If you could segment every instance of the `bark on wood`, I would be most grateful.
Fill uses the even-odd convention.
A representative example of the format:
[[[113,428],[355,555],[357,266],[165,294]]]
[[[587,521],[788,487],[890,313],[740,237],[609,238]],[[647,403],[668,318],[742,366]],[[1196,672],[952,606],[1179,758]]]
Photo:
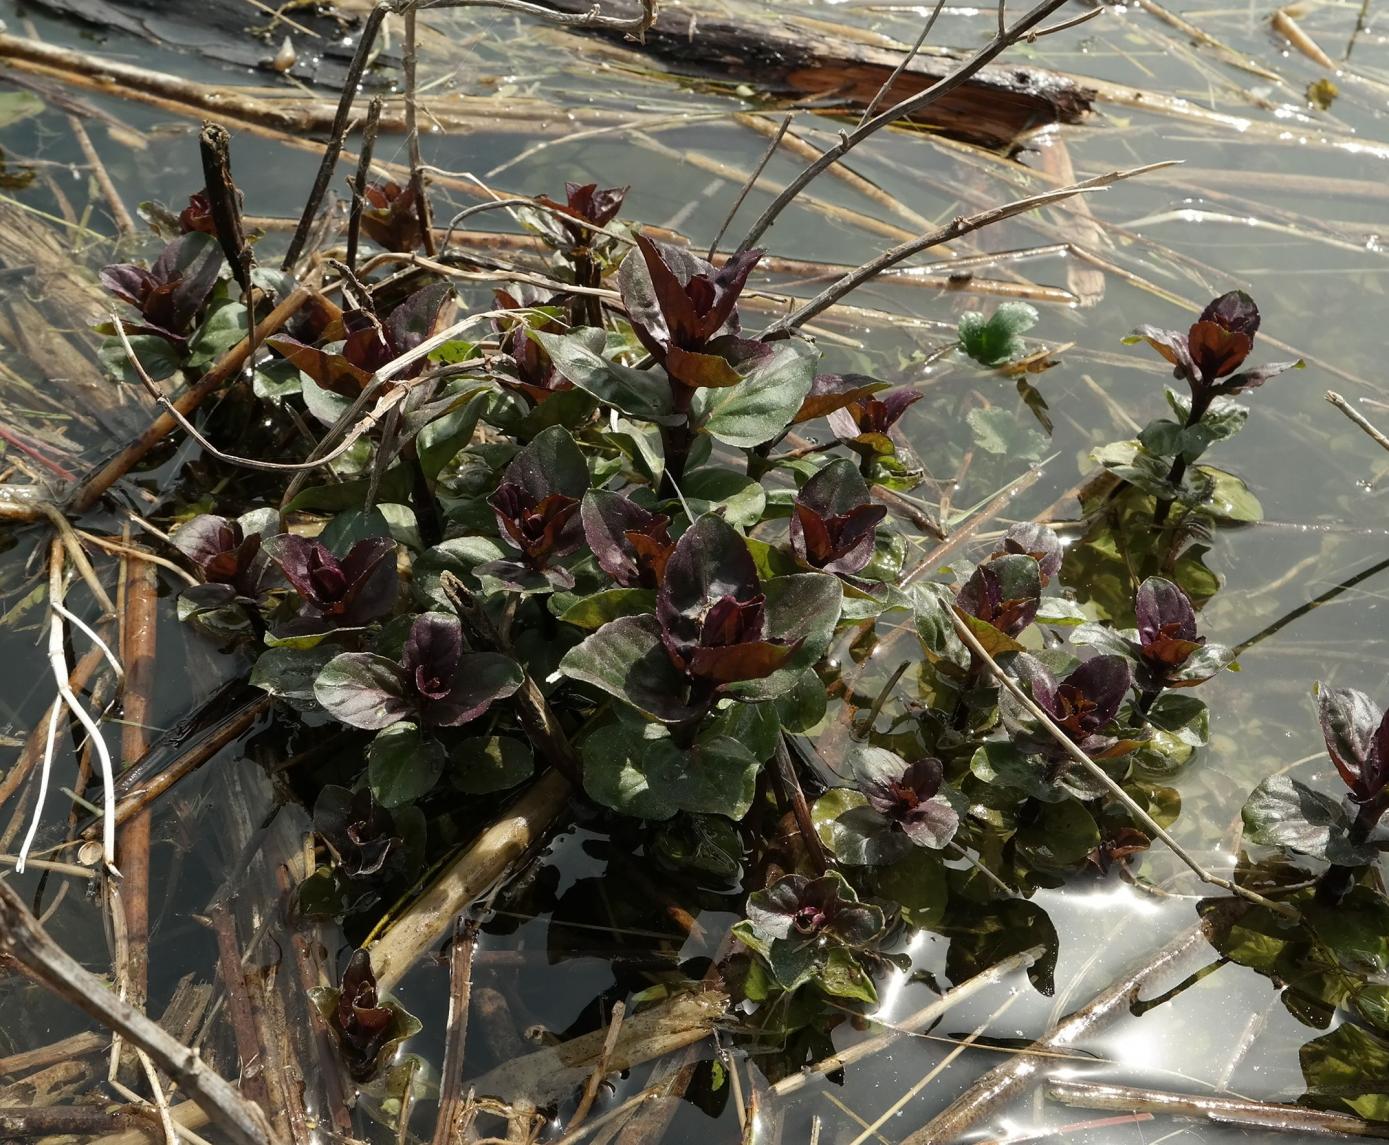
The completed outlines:
[[[664,5],[641,45],[626,45],[634,53],[663,60],[675,73],[688,76],[738,80],[783,97],[821,101],[839,108],[864,108],[902,61],[905,51],[854,38],[849,28],[831,36],[823,24],[793,20],[775,22],[707,15],[691,6]],[[923,111],[919,123],[956,138],[992,148],[1013,150],[1027,133],[1052,123],[1080,123],[1088,113],[1093,92],[1069,78],[1046,70],[1019,66],[991,66]],[[913,58],[885,95],[886,107],[929,87],[960,62],[956,55],[923,53]],[[592,0],[543,0],[546,6],[564,12],[588,11]],[[624,4],[604,5],[614,15],[633,14],[637,7]],[[584,32],[620,40],[612,33]]]

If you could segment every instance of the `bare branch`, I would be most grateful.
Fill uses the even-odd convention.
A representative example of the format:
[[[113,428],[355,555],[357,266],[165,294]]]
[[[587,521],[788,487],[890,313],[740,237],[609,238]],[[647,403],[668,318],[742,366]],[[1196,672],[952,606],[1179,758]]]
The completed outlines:
[[[856,288],[892,266],[922,251],[1003,220],[1084,193],[1102,189],[1116,182],[1172,165],[1177,161],[1168,161],[1105,173],[1069,186],[1047,191],[967,216],[960,216],[932,232],[894,247],[845,275],[791,314],[779,320],[762,333],[762,338],[792,330],[813,318]]]
[[[1010,46],[1023,38],[1046,18],[1066,4],[1068,0],[1043,0],[1011,26],[996,35],[970,59],[961,63],[956,69],[923,91],[899,102],[840,136],[840,142],[811,163],[773,200],[734,253],[742,253],[751,248],[806,186],[860,143],[882,128],[929,105],[962,85]]]
[[[768,163],[776,152],[782,139],[794,118],[794,111],[786,115],[753,171],[745,182],[730,208],[710,246],[707,257],[712,260],[723,237],[738,211]],[[938,0],[942,5],[945,0]]]

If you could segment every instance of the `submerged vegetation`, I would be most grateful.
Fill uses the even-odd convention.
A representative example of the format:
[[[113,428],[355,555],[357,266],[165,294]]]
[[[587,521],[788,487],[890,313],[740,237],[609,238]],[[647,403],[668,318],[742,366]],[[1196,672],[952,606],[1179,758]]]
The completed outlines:
[[[1308,682],[1309,704],[1344,792],[1272,768],[1242,804],[1243,835],[1230,862],[1173,838],[1183,808],[1177,780],[1210,750],[1213,714],[1199,689],[1240,666],[1201,617],[1222,586],[1206,559],[1214,535],[1262,518],[1257,495],[1207,455],[1260,416],[1258,388],[1303,362],[1248,366],[1263,317],[1247,291],[1220,293],[1184,329],[1113,330],[1113,342],[1147,343],[1173,370],[1133,436],[1091,449],[1078,517],[1005,515],[1018,464],[1039,463],[1053,424],[1036,379],[1057,360],[1026,338],[1039,312],[1019,300],[961,313],[935,352],[992,389],[1014,390],[1033,427],[986,399],[966,406],[910,372],[860,373],[812,321],[899,262],[959,235],[1150,170],[1115,171],[955,220],[845,273],[809,302],[759,298],[768,226],[816,174],[876,130],[931,102],[919,94],[862,121],[779,192],[744,241],[699,254],[677,234],[627,217],[628,188],[572,181],[560,195],[482,202],[439,228],[414,125],[414,4],[406,13],[412,156],[408,180],[369,177],[379,105],[373,105],[345,218],[322,205],[379,15],[364,32],[320,180],[278,270],[244,207],[257,193],[248,172],[234,184],[228,133],[209,124],[200,139],[206,184],[174,204],[146,203],[147,248],[99,271],[111,313],[96,326],[109,379],[160,403],[162,420],[43,508],[9,515],[51,521],[49,641],[60,695],[16,784],[37,784],[17,868],[50,862],[33,844],[58,837],[48,782],[63,705],[106,747],[76,694],[64,618],[111,656],[99,636],[62,605],[65,568],[83,551],[69,520],[104,503],[122,512],[120,486],[170,435],[198,446],[197,479],[160,493],[147,528],[180,584],[174,607],[205,658],[235,676],[229,715],[160,743],[128,739],[95,818],[62,825],[108,888],[120,888],[128,822],[263,715],[281,757],[267,764],[281,801],[302,808],[306,846],[276,868],[278,908],[298,926],[295,973],[342,1100],[319,1115],[342,1133],[410,1134],[416,1108],[438,1101],[433,1140],[509,1124],[510,1140],[576,1139],[605,1078],[714,1036],[720,1057],[680,1071],[664,1092],[715,1110],[732,1100],[755,1142],[759,1107],[882,1046],[847,1036],[872,1024],[886,992],[915,975],[943,995],[907,1032],[919,1033],[974,991],[1018,970],[1051,996],[1061,939],[1044,901],[1057,888],[1114,883],[1164,904],[1193,897],[1192,921],[1220,958],[1267,976],[1290,1015],[1321,1032],[1301,1047],[1306,1109],[1265,1105],[1295,1128],[1383,1133],[1389,1120],[1389,901],[1378,868],[1389,801],[1389,717],[1361,690]],[[564,1053],[506,1045],[492,1074],[464,1073],[464,1038],[479,925],[533,909],[566,933],[640,934],[652,910],[695,934],[701,911],[721,922],[705,954],[648,959]],[[8,885],[0,893],[0,951],[138,1045],[160,1115],[171,1116],[156,1065],[198,1095],[228,1141],[273,1141],[274,1091],[234,1093],[205,1064],[145,1035],[139,1005],[116,1009],[92,974],[62,962]],[[621,858],[630,902],[535,876],[531,860],[546,840],[573,823]],[[467,216],[506,208],[540,256],[525,265],[491,266],[449,242]],[[999,488],[986,511],[952,520],[918,495],[933,475],[973,468]],[[452,980],[449,1012],[411,1012],[391,992],[445,942]],[[1087,1029],[1173,960],[1164,953],[1068,1019]],[[968,1094],[908,1140],[951,1141],[988,1107]],[[1062,6],[1053,0],[1005,28],[961,72],[971,74]],[[916,970],[912,946],[924,934],[945,939],[944,983]],[[244,960],[220,899],[209,915],[224,964]],[[242,1067],[260,1019],[231,992]],[[410,1040],[442,1025],[448,1055],[429,1062]],[[1166,851],[1190,873],[1162,881],[1140,867]],[[757,1069],[749,1099],[720,1038]],[[1037,1048],[1070,1044],[1059,1026]]]

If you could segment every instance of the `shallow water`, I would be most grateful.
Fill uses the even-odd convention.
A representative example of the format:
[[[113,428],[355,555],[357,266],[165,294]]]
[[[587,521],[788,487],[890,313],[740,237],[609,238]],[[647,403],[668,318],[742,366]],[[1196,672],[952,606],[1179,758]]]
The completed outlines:
[[[1186,8],[1180,14],[1285,83],[1246,74],[1139,8],[1113,8],[1084,26],[1025,47],[1010,57],[1190,101],[1180,116],[1102,101],[1089,124],[1059,133],[1077,175],[1171,158],[1186,164],[1087,198],[1102,224],[1103,296],[1090,308],[1039,302],[1038,344],[1074,343],[1057,367],[1033,379],[1056,421],[1044,468],[1014,499],[1005,521],[1043,514],[1091,469],[1085,453],[1161,411],[1165,371],[1143,350],[1118,344],[1134,324],[1182,325],[1186,309],[1157,296],[1163,290],[1195,304],[1236,285],[1260,301],[1265,329],[1309,362],[1255,394],[1246,431],[1221,447],[1218,463],[1242,476],[1264,504],[1265,523],[1216,533],[1207,562],[1225,586],[1202,616],[1211,640],[1237,645],[1381,558],[1385,549],[1384,478],[1389,460],[1322,398],[1331,387],[1389,426],[1389,395],[1379,382],[1383,296],[1389,54],[1371,11],[1329,114],[1308,111],[1301,92],[1323,73],[1269,32],[1267,8]],[[669,122],[576,140],[493,125],[477,132],[430,135],[429,161],[524,193],[553,192],[565,178],[633,185],[625,213],[708,242],[737,191],[736,180],[707,170],[714,157],[740,178],[760,157],[766,139],[730,118],[757,106],[732,90],[686,90],[612,66],[567,59],[560,33],[529,34],[519,20],[449,17],[455,91],[533,96],[554,105]],[[699,888],[701,933],[681,934],[657,903],[631,905],[631,853],[580,818],[484,927],[474,989],[499,991],[511,1014],[476,1017],[466,1072],[475,1077],[515,1050],[515,1031],[535,1027],[564,1036],[596,1027],[614,1002],[650,985],[654,958],[700,974],[732,918],[728,887]],[[1385,695],[1389,676],[1381,577],[1374,575],[1249,648],[1233,673],[1201,689],[1212,710],[1213,743],[1174,780],[1184,807],[1173,833],[1216,869],[1229,869],[1244,796],[1268,772],[1291,765],[1302,780],[1334,790],[1309,701],[1314,679]],[[155,807],[150,1011],[158,1013],[184,974],[213,977],[217,939],[200,918],[228,891],[250,912],[259,874],[238,880],[247,839],[303,825],[265,776],[265,767],[308,745],[269,727],[225,751]],[[1227,965],[1139,1020],[1126,1016],[1082,1044],[1095,1063],[1065,1062],[1065,1069],[1127,1084],[1293,1101],[1303,1090],[1297,1047],[1317,1033],[1288,1015],[1265,978]],[[1021,976],[953,1011],[935,1033],[1029,1039],[1191,923],[1200,889],[1167,854],[1154,850],[1137,870],[1169,898],[1090,878],[1038,896],[1061,935],[1055,998],[1038,995]],[[1035,425],[1008,382],[911,357],[947,342],[957,314],[991,300],[915,288],[871,286],[855,302],[919,320],[891,325],[847,314],[821,321],[822,343],[835,365],[926,384],[966,405],[983,398]],[[1023,151],[1019,166],[910,132],[884,132],[855,154],[852,167],[929,221],[1037,189],[1038,152]],[[851,1142],[951,1050],[941,1041],[913,1040],[802,1094],[785,1111],[782,1140],[835,1142]],[[147,140],[142,150],[95,124],[92,138],[127,203],[158,193],[173,202],[198,184],[195,123],[130,102],[83,94]],[[0,732],[26,737],[50,696],[34,615],[14,611],[36,584],[26,567],[37,531],[15,530],[0,561],[0,589],[9,617],[0,629]],[[166,618],[159,635],[159,690],[150,723],[167,728],[242,668]],[[292,216],[312,177],[315,154],[240,132],[234,154],[252,215]],[[29,876],[14,882],[48,913],[51,932],[95,969],[110,966],[100,910],[75,882]],[[772,252],[807,260],[857,263],[886,239],[797,206],[767,238]],[[79,1016],[12,977],[0,982],[0,1057],[86,1028]],[[871,1139],[901,1140],[998,1059],[998,1051],[969,1049]],[[439,1064],[448,968],[427,961],[408,976],[398,995],[427,1025],[407,1048]],[[1064,1133],[1075,1143],[1264,1140],[1261,1132],[1152,1121]],[[994,228],[954,248],[957,254],[1050,246],[1074,217],[1064,206]],[[52,110],[0,132],[7,155],[69,163],[77,155],[61,113]],[[852,3],[816,5],[810,12],[913,40],[922,9]],[[1009,456],[977,462],[951,497],[964,510],[1029,472],[1029,461]],[[1074,255],[1047,253],[975,271],[1065,289],[1084,263]],[[988,1136],[1105,1117],[1030,1100],[985,1122]],[[1327,2],[1299,17],[1304,28],[1339,59],[1357,23],[1357,5]],[[114,35],[101,50],[197,80],[209,72],[198,59]],[[682,1103],[665,1140],[737,1139],[732,1101],[714,1127],[706,1110]],[[993,12],[948,9],[932,41],[968,48],[989,32]],[[907,434],[938,482],[954,475],[931,467],[958,426],[909,415]],[[926,986],[904,982],[883,987],[879,1017],[890,1022],[925,1004]],[[880,219],[892,217],[843,183],[825,176],[812,189],[823,200]],[[915,969],[944,975],[946,940],[922,935],[910,945]],[[146,483],[171,488],[197,453],[182,445]],[[91,47],[75,27],[36,16],[43,37]],[[77,204],[87,202],[86,178],[57,166],[53,176]],[[794,129],[822,142],[838,125],[802,113]],[[598,1113],[642,1087],[641,1069],[600,1100]],[[50,212],[54,196],[38,186],[5,194]],[[768,184],[789,178],[799,164],[780,156],[767,167]],[[242,831],[217,823],[222,806],[243,808]],[[141,425],[141,403],[132,395],[115,420]],[[282,965],[267,943],[252,953],[269,974]],[[422,1100],[414,1128],[427,1134],[433,1104]],[[392,137],[377,155],[401,162],[402,145]],[[0,18],[18,32],[16,7],[6,0]],[[608,918],[592,933],[560,923]],[[48,811],[54,824],[67,809],[58,795]],[[1256,358],[1289,357],[1263,342]],[[1208,109],[1236,122],[1201,122]],[[760,191],[738,217],[746,226]]]

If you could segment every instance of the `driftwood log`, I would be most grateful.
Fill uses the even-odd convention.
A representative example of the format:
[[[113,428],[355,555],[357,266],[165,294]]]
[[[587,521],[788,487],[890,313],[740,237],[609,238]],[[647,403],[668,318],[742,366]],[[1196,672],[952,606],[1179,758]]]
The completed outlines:
[[[660,58],[672,72],[685,76],[747,83],[772,96],[820,102],[828,109],[850,110],[865,107],[902,61],[906,50],[852,28],[830,30],[826,24],[790,17],[776,22],[737,15],[709,14],[706,4],[663,4],[643,44],[629,43],[618,33],[579,30],[576,35],[601,37],[621,43],[635,56]],[[1095,93],[1067,76],[1034,67],[994,65],[986,67],[959,88],[929,105],[912,122],[971,143],[1010,152],[1016,150],[1028,133],[1055,123],[1077,124],[1086,118]],[[883,107],[918,93],[952,70],[962,57],[933,51],[913,58],[888,91]],[[591,0],[539,0],[547,7],[571,13],[591,10]],[[634,14],[637,6],[629,0],[604,3],[603,12],[619,16]]]

